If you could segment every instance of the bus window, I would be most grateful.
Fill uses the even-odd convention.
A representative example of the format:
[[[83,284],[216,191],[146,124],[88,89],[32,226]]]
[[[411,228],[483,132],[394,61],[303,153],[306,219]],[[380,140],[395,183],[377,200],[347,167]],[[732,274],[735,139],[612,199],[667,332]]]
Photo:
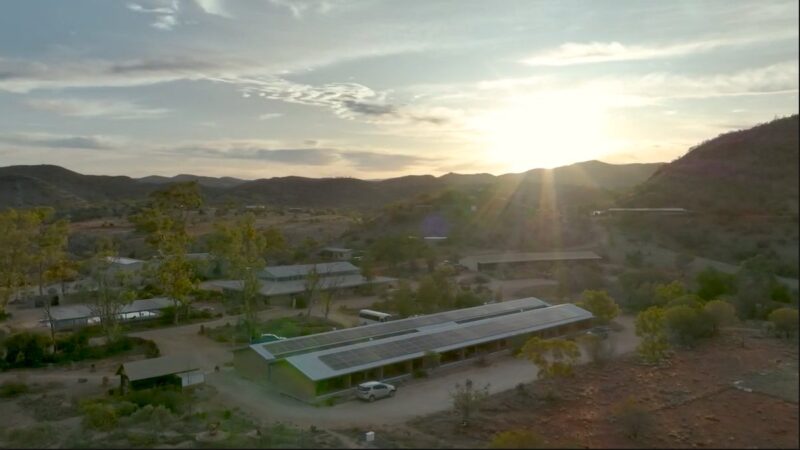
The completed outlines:
[[[365,309],[359,311],[360,324],[363,325],[367,324],[384,322],[388,321],[392,319],[391,315],[386,313]]]

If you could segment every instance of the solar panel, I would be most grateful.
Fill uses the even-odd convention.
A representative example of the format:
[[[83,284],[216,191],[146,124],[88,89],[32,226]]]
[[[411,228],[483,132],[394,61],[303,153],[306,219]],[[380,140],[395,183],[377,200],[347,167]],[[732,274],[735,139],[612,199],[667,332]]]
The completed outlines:
[[[534,310],[504,318],[495,320],[484,321],[454,329],[413,336],[402,340],[377,343],[371,346],[351,349],[319,356],[319,360],[334,370],[340,370],[398,357],[409,354],[418,353],[459,344],[474,340],[558,322],[572,318],[579,317],[574,309],[556,306],[548,308]]]
[[[384,337],[415,332],[417,328],[451,322],[461,322],[485,318],[498,315],[511,313],[521,310],[528,310],[549,306],[545,302],[531,297],[461,309],[411,318],[364,326],[277,341],[263,344],[263,348],[276,357],[282,358],[292,354],[296,354],[320,350],[326,348],[350,344],[371,338]]]

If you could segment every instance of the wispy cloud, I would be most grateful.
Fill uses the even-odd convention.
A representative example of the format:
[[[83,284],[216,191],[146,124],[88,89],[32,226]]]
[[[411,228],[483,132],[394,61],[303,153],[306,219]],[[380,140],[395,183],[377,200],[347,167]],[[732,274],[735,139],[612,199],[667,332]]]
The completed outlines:
[[[51,99],[30,99],[25,103],[34,109],[51,112],[64,116],[73,117],[119,119],[149,119],[162,117],[170,111],[164,108],[148,108],[132,102],[113,100],[91,100],[75,98],[53,98]]]
[[[536,54],[521,61],[522,63],[533,66],[561,66],[596,63],[656,59],[676,57],[699,53],[708,52],[723,47],[745,45],[782,39],[797,38],[797,32],[773,34],[767,33],[759,36],[718,38],[671,44],[627,45],[616,41],[612,42],[564,43],[557,48]]]
[[[0,142],[7,144],[30,147],[82,149],[102,150],[116,148],[118,144],[115,139],[103,136],[89,135],[76,136],[74,135],[58,135],[46,133],[17,133],[11,134],[0,135]]]
[[[167,4],[150,7],[146,7],[138,3],[131,3],[127,4],[128,9],[135,12],[155,16],[151,26],[155,28],[168,31],[173,29],[178,23],[177,16],[179,12],[179,4],[177,0],[172,0]]]
[[[281,113],[265,113],[258,116],[259,121],[260,120],[269,120],[281,117],[284,115]]]
[[[357,150],[345,150],[328,147],[271,148],[253,143],[234,143],[217,143],[188,145],[172,148],[164,148],[159,152],[169,154],[179,154],[185,157],[195,157],[221,159],[248,160],[260,161],[302,166],[325,166],[342,162],[359,169],[371,171],[382,171],[402,169],[421,165],[434,160],[413,155]]]
[[[334,6],[332,0],[269,0],[270,3],[279,7],[288,9],[295,18],[298,19],[302,18],[305,13],[312,12],[324,14],[331,10]]]

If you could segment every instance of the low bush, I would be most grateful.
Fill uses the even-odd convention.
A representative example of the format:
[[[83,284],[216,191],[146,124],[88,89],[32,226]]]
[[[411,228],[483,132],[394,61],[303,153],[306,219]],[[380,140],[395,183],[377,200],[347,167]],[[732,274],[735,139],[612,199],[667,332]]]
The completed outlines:
[[[81,410],[84,414],[83,419],[83,423],[86,427],[104,431],[112,429],[117,425],[118,419],[116,412],[113,406],[106,403],[96,402],[86,402],[81,405]]]
[[[30,390],[27,384],[23,382],[17,382],[8,380],[0,384],[0,398],[8,398],[15,397],[22,394],[29,392]]]

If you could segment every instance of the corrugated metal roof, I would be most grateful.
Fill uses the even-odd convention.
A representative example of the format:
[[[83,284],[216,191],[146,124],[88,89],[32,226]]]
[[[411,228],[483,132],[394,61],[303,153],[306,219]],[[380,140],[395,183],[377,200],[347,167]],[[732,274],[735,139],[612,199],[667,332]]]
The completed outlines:
[[[352,252],[353,250],[348,248],[336,247],[326,247],[321,250],[330,252],[343,253]]]
[[[142,260],[124,257],[109,256],[105,259],[115,264],[128,265],[140,263],[145,262]]]
[[[375,277],[370,281],[361,275],[354,274],[320,278],[318,289],[322,290],[326,290],[334,288],[350,288],[368,284],[382,284],[392,282],[397,279],[389,277]],[[306,288],[306,280],[292,280],[288,281],[261,281],[261,286],[259,293],[265,296],[272,296],[296,294],[304,292]],[[213,280],[205,284],[225,289],[238,290],[242,289],[243,282],[240,280]]]
[[[483,255],[475,255],[462,258],[462,262],[471,260],[480,263],[494,263],[547,261],[570,260],[598,260],[602,258],[594,252],[588,251],[575,251],[571,252],[541,252],[519,253],[507,253]]]
[[[58,306],[51,308],[50,315],[54,320],[66,320],[88,318],[96,316],[89,305],[85,304],[77,304],[73,305]],[[172,300],[162,297],[157,298],[145,299],[136,300],[123,307],[120,313],[128,313],[163,309],[173,305]]]
[[[272,360],[300,353],[317,351],[323,348],[341,347],[368,339],[381,339],[382,337],[413,333],[438,325],[472,321],[504,314],[513,314],[527,310],[546,307],[550,305],[538,298],[531,297],[454,310],[380,323],[332,331],[287,339],[283,341],[252,345],[251,347],[267,360]]]
[[[445,329],[441,328],[354,344],[348,346],[287,357],[286,361],[294,366],[310,379],[317,381],[422,357],[426,351],[444,352],[473,345],[528,333],[565,324],[593,318],[591,313],[572,304],[562,304],[549,307],[461,324],[454,323]],[[340,359],[345,362],[352,361],[348,367],[338,368],[332,361]],[[431,345],[422,349],[419,344],[420,341],[430,341]],[[359,358],[363,359],[365,363],[359,363]]]
[[[159,357],[124,363],[123,368],[125,374],[130,381],[134,381],[193,371],[199,369],[199,365],[191,357],[185,356],[164,356]]]
[[[319,275],[345,272],[360,271],[357,267],[350,263],[345,261],[332,262],[314,264],[296,265],[268,266],[262,272],[267,276],[277,278],[282,278],[298,276],[306,276],[314,267]]]

